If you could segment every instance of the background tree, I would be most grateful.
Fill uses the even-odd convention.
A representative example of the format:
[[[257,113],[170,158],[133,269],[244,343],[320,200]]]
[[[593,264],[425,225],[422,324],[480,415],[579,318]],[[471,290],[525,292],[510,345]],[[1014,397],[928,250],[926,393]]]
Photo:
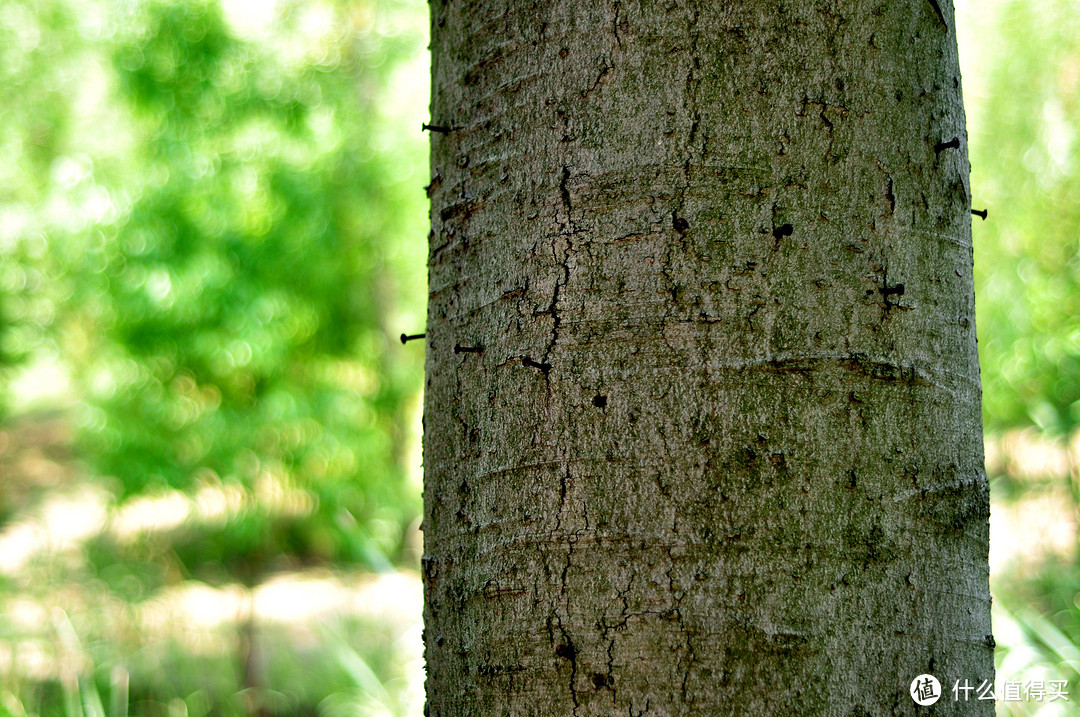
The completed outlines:
[[[886,4],[774,2],[715,5],[432,3],[433,123],[446,129],[433,138],[425,452],[425,619],[429,714],[860,714],[909,709],[908,685],[921,672],[977,681],[993,677],[987,577],[987,510],[974,321],[966,138],[951,4],[912,1]],[[944,703],[944,711],[992,711],[992,705]]]

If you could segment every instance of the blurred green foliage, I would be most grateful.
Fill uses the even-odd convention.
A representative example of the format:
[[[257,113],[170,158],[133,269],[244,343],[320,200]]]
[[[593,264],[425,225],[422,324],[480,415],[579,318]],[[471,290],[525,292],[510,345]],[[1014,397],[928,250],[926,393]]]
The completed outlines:
[[[972,168],[973,207],[990,210],[986,220],[974,219],[976,302],[985,422],[989,434],[1034,426],[1047,454],[1075,436],[1080,428],[1080,202],[1080,5],[1074,0],[1003,0],[991,4],[967,3],[959,20],[968,25],[967,62],[963,65]],[[1080,565],[1074,533],[1072,546],[1042,554],[1018,549],[1013,562],[992,579],[999,680],[1068,680],[1072,705],[1080,691]],[[1075,531],[1080,497],[1079,463],[1073,455],[1070,465],[1049,469],[1052,474],[1033,481],[1030,467],[1012,461],[992,471],[993,510],[1025,516],[1032,536],[1052,527]],[[1055,705],[1021,702],[1002,705],[1004,714],[1056,714]],[[1061,506],[1061,513],[1072,516],[1071,525],[1055,523],[1062,519],[1042,514],[1048,501]],[[1017,546],[1005,546],[991,527],[997,549],[1012,552]]]
[[[402,460],[418,382],[418,351],[403,351],[392,337],[416,324],[422,300],[422,182],[409,171],[422,163],[423,142],[402,137],[383,106],[396,90],[394,69],[419,55],[422,41],[417,7],[369,2],[269,4],[274,15],[257,37],[239,37],[217,1],[153,0],[98,4],[37,0],[3,6],[3,154],[11,158],[2,201],[7,227],[2,233],[3,362],[53,351],[70,371],[79,403],[79,452],[95,474],[112,477],[119,499],[168,487],[189,490],[210,484],[308,492],[311,508],[284,517],[258,508],[243,511],[214,532],[203,531],[182,555],[189,568],[224,562],[255,577],[277,556],[385,567],[400,556],[404,528],[418,512],[417,491],[403,480]],[[378,24],[380,12],[410,21],[399,33]],[[237,13],[253,4],[232,3]]]
[[[71,481],[87,481],[108,494],[105,524],[82,533],[76,553],[33,552],[13,558],[9,539],[0,558],[0,653],[7,656],[0,714],[253,714],[253,703],[273,714],[415,714],[397,656],[400,625],[343,623],[314,640],[237,613],[197,639],[214,643],[213,653],[140,635],[156,601],[173,590],[217,584],[219,602],[247,585],[249,600],[271,575],[325,565],[344,571],[411,567],[420,501],[414,466],[423,347],[399,345],[397,335],[422,329],[424,308],[426,142],[419,129],[426,94],[425,5],[413,0],[6,0],[0,4],[0,420],[0,538],[20,537],[19,522],[47,514],[50,496],[80,494]],[[14,675],[37,664],[39,676],[17,681]],[[139,506],[132,530],[117,528]]]
[[[7,383],[13,369],[46,341],[46,329],[55,315],[55,297],[45,278],[43,258],[47,245],[39,215],[52,191],[53,165],[66,144],[73,120],[70,67],[77,64],[83,48],[77,37],[69,9],[47,1],[40,3],[5,3],[0,6],[0,418],[8,406]]]
[[[981,46],[977,65],[965,67],[965,85],[977,84],[975,100],[969,96],[973,201],[976,208],[990,208],[987,220],[974,219],[977,314],[987,427],[993,429],[1034,424],[1048,432],[1064,435],[1080,425],[1080,201],[1080,143],[1080,6],[1073,0],[1049,0],[1039,3],[1013,0],[971,14],[971,22],[982,23],[972,41]]]

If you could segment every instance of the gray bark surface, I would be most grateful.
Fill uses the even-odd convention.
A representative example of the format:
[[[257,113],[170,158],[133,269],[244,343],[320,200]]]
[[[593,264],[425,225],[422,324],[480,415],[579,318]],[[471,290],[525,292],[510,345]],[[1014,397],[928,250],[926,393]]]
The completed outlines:
[[[951,5],[947,0],[699,2],[432,0],[432,200],[425,408],[425,635],[429,715],[793,715],[992,714],[993,702],[952,702],[952,681],[994,679],[988,579],[988,485],[984,470],[975,330],[966,135]],[[907,690],[919,673],[936,674],[947,694],[932,708],[915,706]]]

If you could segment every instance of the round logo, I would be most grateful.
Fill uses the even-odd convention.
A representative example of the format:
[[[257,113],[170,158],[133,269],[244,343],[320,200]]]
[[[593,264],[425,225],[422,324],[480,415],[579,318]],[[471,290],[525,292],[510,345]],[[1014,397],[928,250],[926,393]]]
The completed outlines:
[[[941,696],[941,687],[940,683],[933,675],[927,674],[921,674],[912,681],[910,688],[910,693],[913,700],[916,704],[923,706],[927,706],[935,704]]]

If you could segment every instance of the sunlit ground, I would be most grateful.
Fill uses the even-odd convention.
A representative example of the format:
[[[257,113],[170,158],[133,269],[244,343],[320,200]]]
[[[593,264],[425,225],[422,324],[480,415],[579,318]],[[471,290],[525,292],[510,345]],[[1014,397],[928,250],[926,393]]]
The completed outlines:
[[[179,576],[175,584],[132,601],[119,599],[90,568],[90,543],[103,539],[152,546],[173,531],[204,529],[259,505],[261,509],[286,514],[307,509],[307,495],[266,481],[248,495],[238,488],[208,484],[190,495],[172,490],[119,503],[80,472],[70,456],[68,432],[61,418],[54,417],[0,431],[0,473],[8,480],[45,489],[7,521],[0,533],[0,579],[7,587],[0,599],[6,630],[0,640],[0,707],[8,714],[127,714],[128,685],[166,680],[168,692],[177,695],[162,714],[175,715],[208,714],[213,705],[233,703],[237,714],[251,713],[259,705],[285,712],[317,695],[320,715],[419,715],[422,711],[421,587],[415,571],[379,573],[301,567],[275,572],[251,588],[235,582],[213,585]],[[59,711],[22,704],[10,685],[60,684],[73,702]],[[109,675],[111,694],[99,695],[90,678],[103,671]],[[420,537],[414,529],[411,550],[418,554]],[[143,707],[132,704],[130,714],[144,714]],[[204,684],[208,678],[220,677],[220,684]],[[239,694],[229,689],[248,684]],[[150,556],[168,563],[168,555]]]

